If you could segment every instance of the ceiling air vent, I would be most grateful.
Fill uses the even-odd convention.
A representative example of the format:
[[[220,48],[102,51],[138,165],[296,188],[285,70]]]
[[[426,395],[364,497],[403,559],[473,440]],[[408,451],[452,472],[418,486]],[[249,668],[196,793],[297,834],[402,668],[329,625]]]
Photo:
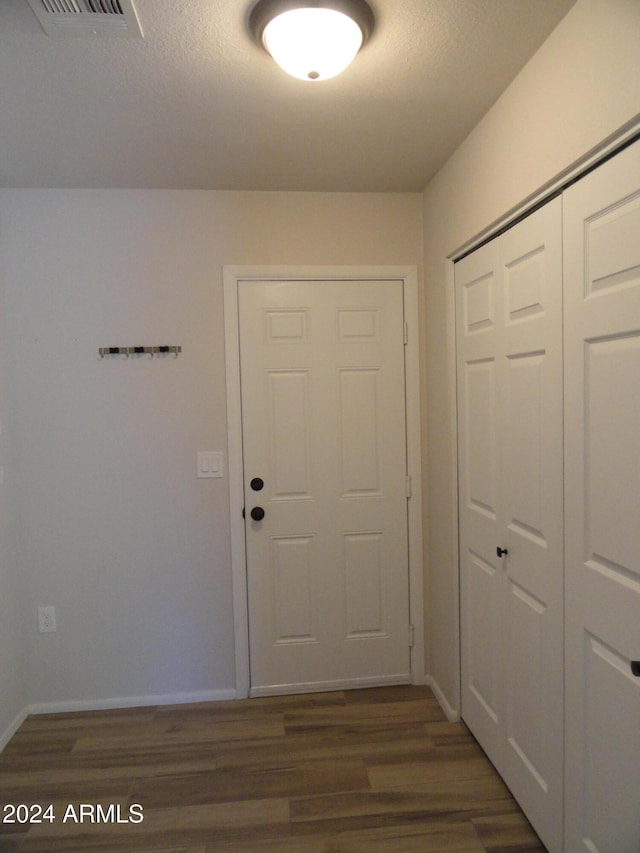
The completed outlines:
[[[144,37],[132,0],[27,0],[48,35],[79,36],[107,36]]]

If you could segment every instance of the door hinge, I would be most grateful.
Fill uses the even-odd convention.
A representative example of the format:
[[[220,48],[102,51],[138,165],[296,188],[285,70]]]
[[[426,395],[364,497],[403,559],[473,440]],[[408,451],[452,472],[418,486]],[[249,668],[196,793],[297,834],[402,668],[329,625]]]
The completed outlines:
[[[404,325],[404,346],[408,345],[409,339],[409,324],[405,320]]]
[[[409,623],[408,629],[409,627],[409,648],[413,648],[415,644],[415,630],[413,625]]]
[[[412,494],[412,479],[410,475],[407,475],[405,479],[406,483],[406,496],[407,498],[411,498]]]

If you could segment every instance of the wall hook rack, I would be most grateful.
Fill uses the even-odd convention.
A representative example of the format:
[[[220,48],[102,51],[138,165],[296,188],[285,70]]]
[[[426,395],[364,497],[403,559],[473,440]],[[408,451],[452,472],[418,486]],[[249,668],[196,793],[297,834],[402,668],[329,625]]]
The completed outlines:
[[[127,357],[134,355],[141,355],[146,354],[153,358],[156,354],[163,355],[173,354],[175,359],[182,351],[182,347],[173,345],[162,345],[158,346],[138,346],[124,347],[120,346],[99,348],[99,354],[101,358],[108,356],[119,356],[123,355]]]

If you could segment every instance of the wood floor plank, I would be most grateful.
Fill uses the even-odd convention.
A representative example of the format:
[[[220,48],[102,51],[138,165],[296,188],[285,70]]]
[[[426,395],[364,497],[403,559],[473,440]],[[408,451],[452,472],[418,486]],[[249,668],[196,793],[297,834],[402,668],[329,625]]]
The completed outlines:
[[[352,729],[359,727],[369,728],[376,725],[377,721],[384,720],[386,725],[399,725],[420,722],[427,722],[440,718],[442,712],[425,701],[403,701],[394,703],[388,702],[379,705],[375,703],[358,703],[328,710],[323,708],[299,710],[285,714],[285,726],[288,733],[298,730],[310,731],[333,727],[337,725],[347,726]]]
[[[544,847],[524,816],[519,811],[509,814],[505,814],[475,818],[472,822],[482,842],[487,853],[544,853]]]
[[[471,823],[436,823],[427,828],[410,823],[402,823],[394,826],[384,825],[376,828],[319,835],[309,835],[249,842],[242,849],[242,853],[335,853],[418,853],[486,853]],[[239,853],[239,847],[233,843],[210,846],[207,853]]]
[[[67,735],[57,732],[26,732],[19,730],[7,745],[3,754],[9,756],[13,753],[20,755],[27,753],[34,755],[39,753],[46,754],[59,754],[70,753],[77,739],[73,734]]]
[[[113,799],[118,799],[122,802],[128,796],[129,781],[125,778],[105,779],[94,773],[94,777],[77,781],[58,782],[54,781],[44,784],[21,785],[14,787],[5,783],[0,783],[0,802],[4,804],[10,803],[17,804],[48,804],[56,799],[71,802],[75,800],[87,802],[102,802]]]
[[[283,739],[274,739],[268,742],[263,741],[259,746],[259,754],[262,760],[276,765],[294,761],[304,761],[311,762],[338,759],[355,759],[381,763],[402,761],[427,760],[435,755],[435,747],[431,739],[425,736],[422,728],[405,726],[400,731],[382,727],[366,731],[351,732],[338,727],[331,731],[326,730],[318,733],[297,733],[286,735],[286,750],[283,749]],[[256,744],[244,747],[234,744],[229,746],[221,745],[216,754],[216,759],[220,767],[240,767],[256,764]]]
[[[420,818],[467,815],[471,817],[505,813],[515,806],[504,784],[493,776],[480,779],[443,781],[400,788],[394,786],[388,790],[376,790],[291,798],[291,822],[307,822],[334,821],[347,818],[385,816],[403,818],[410,815]]]
[[[369,689],[162,707],[48,715],[28,718],[0,756],[0,803],[55,805],[55,824],[0,824],[0,853],[263,853],[508,853],[540,853],[544,850],[521,811],[465,726],[447,720],[427,687],[395,686]],[[141,804],[144,816],[141,823],[107,821],[63,822],[61,816],[69,804],[121,809],[125,817],[131,804]]]
[[[162,720],[155,720],[145,727],[137,727],[133,730],[110,730],[102,734],[78,737],[73,747],[74,751],[104,751],[115,747],[122,749],[131,747],[140,748],[146,746],[155,748],[158,743],[175,744],[188,744],[235,740],[255,739],[284,736],[283,718],[279,715],[269,715],[261,718],[243,720],[243,719],[210,722],[197,725],[180,725]]]
[[[158,849],[187,844],[203,846],[217,838],[223,842],[232,839],[250,839],[289,834],[289,807],[286,799],[264,800],[219,805],[177,807],[162,809],[145,809],[144,824],[117,825],[113,824],[89,825],[70,822],[66,824],[59,822],[52,826],[40,826],[30,832],[19,853],[48,853],[59,850],[70,853],[87,849],[109,851],[136,851],[147,848]]]
[[[244,767],[241,774],[232,767],[210,772],[152,779],[138,780],[132,787],[131,795],[136,801],[148,803],[153,808],[172,804],[207,803],[227,803],[235,801],[287,796],[297,794],[317,794],[335,790],[350,791],[370,787],[365,765],[358,761],[315,761],[313,765],[289,763],[284,765],[257,764]]]
[[[186,847],[184,846],[177,847],[151,848],[141,848],[137,853],[207,853],[206,845],[198,845],[197,847],[193,846]]]
[[[374,764],[368,766],[369,781],[373,790],[387,790],[398,787],[402,788],[432,782],[439,782],[456,781],[491,778],[494,772],[485,759],[481,757],[453,761],[449,760],[441,760],[437,757],[432,757],[431,760],[423,761],[418,760],[386,765]]]
[[[32,715],[24,722],[21,731],[25,733],[47,731],[63,732],[71,729],[76,737],[82,732],[93,729],[105,730],[111,727],[118,728],[143,725],[152,721],[156,714],[156,709],[147,707],[132,708],[41,714]]]

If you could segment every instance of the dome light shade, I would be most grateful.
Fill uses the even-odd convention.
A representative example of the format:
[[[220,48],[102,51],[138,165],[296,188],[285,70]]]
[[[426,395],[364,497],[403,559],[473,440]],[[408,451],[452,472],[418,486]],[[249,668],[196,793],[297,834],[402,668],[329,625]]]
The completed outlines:
[[[283,70],[299,79],[317,81],[328,79],[340,73],[351,63],[370,34],[373,24],[373,12],[364,0],[299,0],[260,0],[251,12],[249,26],[255,37]]]
[[[265,46],[278,65],[291,75],[301,79],[318,80],[331,78],[341,72],[352,62],[362,43],[362,32],[353,20],[340,12],[329,9],[302,8],[280,14],[266,25],[263,37]]]

